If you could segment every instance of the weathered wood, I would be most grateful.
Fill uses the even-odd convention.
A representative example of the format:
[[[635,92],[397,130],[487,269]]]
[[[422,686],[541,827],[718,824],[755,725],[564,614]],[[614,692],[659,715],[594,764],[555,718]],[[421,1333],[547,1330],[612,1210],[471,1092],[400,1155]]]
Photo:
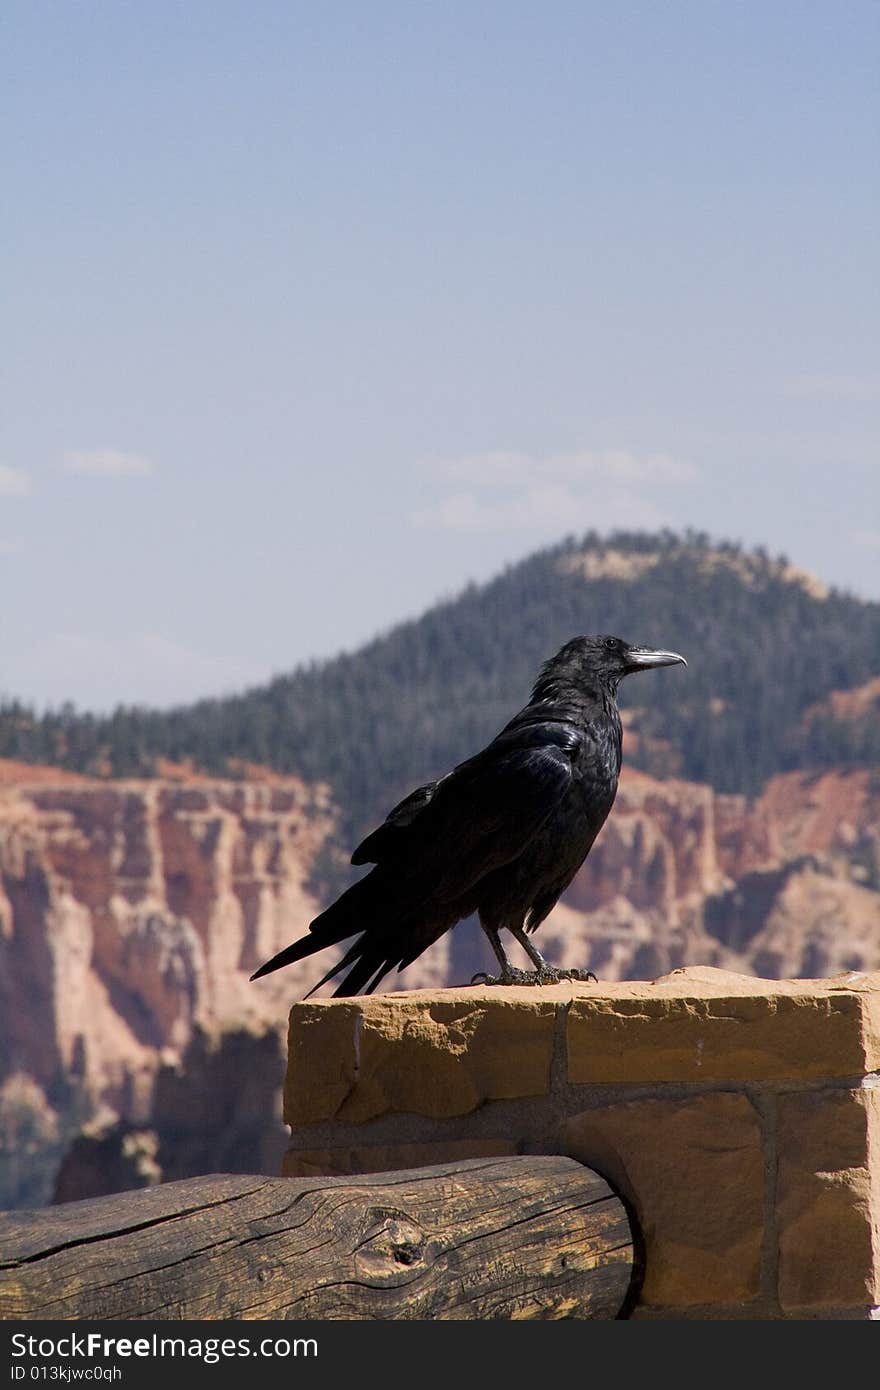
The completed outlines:
[[[633,1263],[632,1233],[624,1206],[602,1178],[569,1158],[537,1156],[477,1159],[397,1172],[319,1179],[209,1176],[33,1212],[0,1215],[0,1319],[384,1319],[615,1318],[627,1294]]]

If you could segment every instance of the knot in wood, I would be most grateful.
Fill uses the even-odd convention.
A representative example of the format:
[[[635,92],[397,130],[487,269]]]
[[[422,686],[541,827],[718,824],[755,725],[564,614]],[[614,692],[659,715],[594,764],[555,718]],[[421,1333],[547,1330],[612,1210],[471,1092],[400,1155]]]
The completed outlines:
[[[426,1258],[428,1241],[425,1233],[416,1221],[402,1212],[375,1209],[369,1213],[369,1222],[355,1253],[358,1275],[374,1283],[393,1282],[401,1277],[405,1269],[415,1271],[415,1267],[423,1264]]]

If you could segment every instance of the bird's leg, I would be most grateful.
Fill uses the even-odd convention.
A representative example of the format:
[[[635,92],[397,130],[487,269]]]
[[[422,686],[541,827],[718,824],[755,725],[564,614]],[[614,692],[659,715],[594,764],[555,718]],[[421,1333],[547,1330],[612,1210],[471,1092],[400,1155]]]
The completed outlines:
[[[521,926],[509,926],[510,932],[522,947],[535,967],[535,983],[554,983],[564,979],[597,981],[597,977],[592,971],[564,970],[552,966],[543,956],[527,935]]]
[[[471,984],[502,985],[535,983],[535,978],[531,973],[520,970],[512,966],[503,948],[497,928],[489,927],[482,920],[480,924],[486,935],[499,963],[501,974],[496,977],[492,977],[482,972],[472,977]]]
[[[552,971],[553,969],[537,948],[529,939],[521,926],[510,926],[509,929],[511,933],[525,951],[538,973]]]

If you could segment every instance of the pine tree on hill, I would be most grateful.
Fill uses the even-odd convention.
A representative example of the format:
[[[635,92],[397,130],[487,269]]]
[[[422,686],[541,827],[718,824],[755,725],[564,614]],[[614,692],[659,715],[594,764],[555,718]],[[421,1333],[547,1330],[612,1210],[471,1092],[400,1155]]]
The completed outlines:
[[[576,633],[603,632],[684,652],[690,663],[686,682],[654,682],[622,696],[638,738],[627,751],[627,762],[659,775],[675,774],[710,783],[718,790],[756,793],[765,777],[782,769],[880,761],[877,721],[842,721],[827,713],[804,722],[804,714],[834,691],[854,689],[880,673],[880,606],[841,592],[826,593],[784,560],[691,533],[682,537],[666,532],[573,537],[511,566],[488,584],[474,586],[351,653],[308,665],[241,694],[164,711],[122,707],[104,718],[67,707],[40,715],[13,698],[0,706],[0,756],[111,776],[151,775],[158,757],[191,761],[207,771],[229,776],[231,760],[244,760],[329,783],[340,809],[339,843],[349,846],[410,787],[447,770],[486,742],[525,701],[538,664]]]

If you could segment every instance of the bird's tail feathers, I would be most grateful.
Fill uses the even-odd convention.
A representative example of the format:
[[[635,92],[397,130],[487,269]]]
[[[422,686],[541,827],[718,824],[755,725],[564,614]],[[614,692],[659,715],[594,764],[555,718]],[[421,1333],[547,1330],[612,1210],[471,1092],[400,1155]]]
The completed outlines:
[[[334,992],[334,998],[352,996],[362,991],[365,995],[373,993],[386,974],[392,969],[395,962],[386,958],[382,948],[369,950],[363,937],[359,937],[341,960],[325,974],[304,998],[308,998],[325,983],[334,978],[349,966],[353,966]]]
[[[357,960],[363,947],[363,938],[359,937],[338,962],[327,971],[307,993],[303,996],[304,1000],[308,999],[320,989],[324,984],[333,979],[344,969]]]
[[[306,958],[359,932],[370,926],[368,876],[354,884],[341,895],[339,899],[312,921],[307,933],[285,948],[258,969],[250,978],[256,980],[285,966]]]
[[[384,922],[381,931],[374,930],[361,934],[344,955],[318,982],[305,998],[348,968],[348,972],[334,992],[334,997],[346,997],[359,993],[372,994],[387,974],[396,967],[400,970],[422,953],[426,943],[423,938],[415,949],[405,950],[405,943],[411,942],[413,929],[421,919],[421,913],[411,912],[401,914]]]
[[[412,932],[417,923],[423,925],[424,906],[390,899],[382,878],[374,870],[343,893],[340,898],[312,921],[308,932],[260,967],[250,979],[255,980],[355,935],[356,939],[342,956],[305,995],[305,1000],[344,971],[349,971],[334,991],[334,997],[350,996],[359,992],[372,993],[391,969],[410,963],[424,948],[424,939],[413,949]]]

